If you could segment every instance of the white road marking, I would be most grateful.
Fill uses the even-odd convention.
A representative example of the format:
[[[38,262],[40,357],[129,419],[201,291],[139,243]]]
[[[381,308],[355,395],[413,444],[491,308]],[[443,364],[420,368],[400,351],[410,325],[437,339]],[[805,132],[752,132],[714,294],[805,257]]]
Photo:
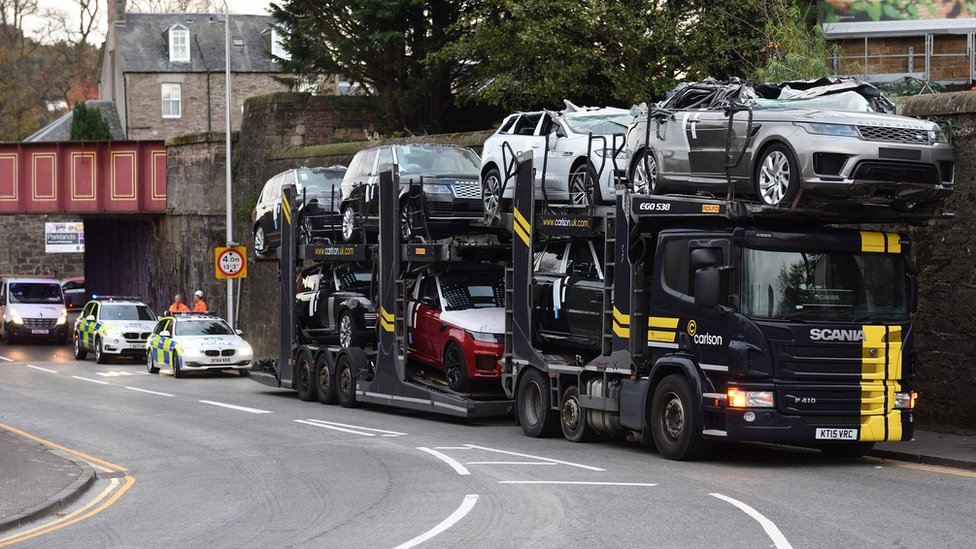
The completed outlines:
[[[385,436],[407,436],[407,433],[379,429],[359,426],[327,421],[315,419],[308,419],[307,421],[315,422],[320,424],[344,427],[357,430],[375,432],[383,434]]]
[[[9,358],[2,356],[0,356],[0,360],[7,362],[13,362],[13,360]]]
[[[108,372],[97,372],[96,375],[107,377],[135,376],[142,375],[149,375],[149,372],[137,372],[115,371]]]
[[[445,531],[465,517],[474,508],[479,496],[476,494],[468,494],[464,498],[460,506],[450,516],[430,530],[396,547],[395,549],[408,549],[419,545]]]
[[[170,397],[174,397],[174,395],[166,393],[153,391],[130,386],[126,386],[125,388],[131,390],[140,392],[145,393],[157,395]]]
[[[611,482],[587,481],[552,481],[530,480],[519,481],[518,479],[511,481],[499,481],[498,484],[541,484],[564,485],[584,485],[607,486],[620,486],[643,487],[653,487],[658,485],[654,483]]]
[[[57,374],[58,372],[57,371],[41,367],[36,366],[31,364],[27,364],[27,367],[30,368],[41,371],[45,371],[44,372]]]
[[[520,461],[472,461],[465,464],[468,465],[533,465],[552,466],[557,465],[556,463],[535,461],[530,462]]]
[[[576,467],[594,471],[598,471],[603,472],[605,469],[597,467],[580,464],[532,455],[484,447],[468,444],[469,448],[493,452],[520,457],[534,459]]]
[[[762,526],[766,533],[771,539],[777,549],[792,549],[791,545],[775,524],[753,508],[746,504],[733,498],[717,493],[710,493],[710,495],[733,505],[741,510],[758,522]]]
[[[468,450],[472,449],[468,446],[443,446],[441,447],[434,447],[434,449],[439,450]]]
[[[377,436],[376,434],[359,431],[328,425],[316,423],[312,421],[306,420],[293,420],[296,422],[317,427],[329,429],[342,432],[364,436],[371,437]]]
[[[459,475],[470,475],[470,471],[463,465],[449,456],[430,448],[422,447],[417,447],[417,449],[427,453],[437,458],[451,466]]]
[[[256,414],[260,414],[273,413],[270,411],[264,410],[235,405],[213,401],[205,400],[199,400],[200,403],[208,404],[216,406],[251,413]]]
[[[106,385],[110,385],[110,383],[104,381],[77,376],[71,376],[72,378],[98,384]]]

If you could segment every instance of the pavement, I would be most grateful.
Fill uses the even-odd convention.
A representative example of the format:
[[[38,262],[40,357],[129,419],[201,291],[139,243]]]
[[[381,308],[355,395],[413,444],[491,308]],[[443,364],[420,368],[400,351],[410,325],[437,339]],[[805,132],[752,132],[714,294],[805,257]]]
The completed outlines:
[[[954,434],[920,430],[916,429],[913,440],[908,442],[888,443],[882,443],[877,445],[870,455],[877,457],[940,466],[976,470],[976,432],[968,434]]]
[[[82,495],[93,484],[95,474],[91,467],[84,463],[79,463],[57,455],[43,445],[14,433],[0,429],[0,532],[55,514]]]

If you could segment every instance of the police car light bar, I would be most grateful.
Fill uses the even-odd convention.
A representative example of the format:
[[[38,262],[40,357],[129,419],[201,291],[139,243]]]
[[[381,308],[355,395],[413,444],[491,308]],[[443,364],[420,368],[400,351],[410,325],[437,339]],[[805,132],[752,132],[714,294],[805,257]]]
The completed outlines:
[[[213,316],[209,312],[205,311],[168,311],[166,316],[197,316],[206,317]]]
[[[93,294],[90,299],[97,300],[105,300],[109,301],[118,300],[141,301],[143,299],[138,296],[127,296],[105,295],[97,295]]]

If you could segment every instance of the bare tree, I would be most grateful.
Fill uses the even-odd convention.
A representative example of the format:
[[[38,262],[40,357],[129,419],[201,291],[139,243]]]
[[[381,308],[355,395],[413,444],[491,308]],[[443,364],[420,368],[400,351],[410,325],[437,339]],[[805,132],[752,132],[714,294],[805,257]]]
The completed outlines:
[[[223,12],[222,3],[218,0],[133,0],[128,3],[127,10],[131,12],[152,13],[212,13]]]

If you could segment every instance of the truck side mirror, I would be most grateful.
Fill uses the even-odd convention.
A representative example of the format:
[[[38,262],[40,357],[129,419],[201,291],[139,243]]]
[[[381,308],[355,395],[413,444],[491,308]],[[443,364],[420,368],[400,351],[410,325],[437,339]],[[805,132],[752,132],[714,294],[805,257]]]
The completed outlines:
[[[714,267],[719,263],[714,248],[703,248],[705,247],[692,250],[690,257],[692,268],[697,271],[707,267]]]
[[[704,268],[696,271],[694,279],[695,291],[695,304],[699,307],[709,309],[714,309],[719,305],[720,295],[720,271],[713,268]]]

